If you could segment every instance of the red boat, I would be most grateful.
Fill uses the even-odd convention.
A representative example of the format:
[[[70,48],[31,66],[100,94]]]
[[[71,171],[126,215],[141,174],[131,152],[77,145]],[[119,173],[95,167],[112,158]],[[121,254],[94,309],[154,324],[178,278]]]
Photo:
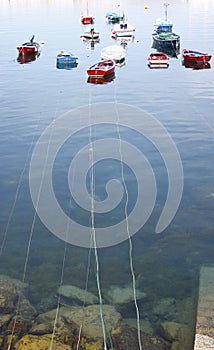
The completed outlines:
[[[103,60],[93,65],[87,69],[87,74],[91,77],[100,77],[100,78],[108,76],[114,73],[115,69],[115,62],[112,60]]]
[[[19,53],[23,55],[30,54],[35,54],[39,53],[40,49],[40,44],[34,41],[34,35],[33,35],[29,42],[27,42],[19,46],[17,46],[17,49]]]
[[[93,17],[89,15],[87,16],[88,15],[83,15],[81,18],[81,20],[82,24],[86,25],[89,24],[93,24],[94,22],[94,18]]]
[[[167,67],[168,65],[169,58],[168,55],[162,52],[153,52],[148,55],[149,66],[152,67]]]
[[[194,63],[200,63],[198,64],[209,62],[212,56],[207,53],[200,52],[198,51],[183,49],[182,54],[184,60],[187,61]]]

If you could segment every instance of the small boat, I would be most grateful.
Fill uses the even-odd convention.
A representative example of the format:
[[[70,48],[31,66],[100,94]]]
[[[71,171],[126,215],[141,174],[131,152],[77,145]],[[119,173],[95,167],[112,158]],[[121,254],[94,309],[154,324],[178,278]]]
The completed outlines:
[[[169,19],[168,18],[167,12],[167,8],[169,5],[168,3],[164,3],[165,9],[165,17],[163,18],[158,18],[154,24],[155,30],[157,33],[166,32],[172,32],[173,24],[171,20]]]
[[[65,50],[61,50],[61,51],[57,56],[56,61],[57,59],[57,65],[63,64],[64,65],[68,64],[69,65],[75,64],[75,66],[78,62],[78,57],[70,52],[69,52]]]
[[[122,19],[123,21],[123,16],[122,16],[115,12],[108,12],[107,14],[106,12],[106,17],[107,21],[113,23],[117,23],[121,21]]]
[[[165,48],[171,48],[177,50],[179,49],[180,45],[180,37],[179,35],[172,32],[164,32],[160,33],[156,33],[152,35],[153,37],[153,47],[158,48],[156,49],[164,47]]]
[[[30,40],[31,41],[21,44],[23,45],[17,46],[17,48],[18,52],[23,55],[30,54],[35,54],[40,52],[40,48],[41,48],[39,43],[35,42],[34,39],[35,36],[33,35]]]
[[[101,55],[101,59],[109,59],[114,60],[114,61],[116,65],[120,65],[124,63],[125,59],[126,52],[124,48],[120,46],[116,45],[112,45],[107,47],[103,49],[102,48]]]
[[[182,54],[183,59],[186,61],[192,62],[193,63],[197,63],[201,64],[206,63],[210,61],[212,56],[207,53],[200,52],[198,51],[183,49]]]
[[[159,68],[168,67],[168,63],[169,59],[168,55],[162,52],[153,52],[148,55],[149,67],[150,65],[153,69],[155,67]]]
[[[134,26],[133,26],[127,22],[126,21],[122,21],[122,22],[115,24],[111,32],[112,32],[112,36],[113,38],[122,37],[133,37],[134,35],[135,30]]]
[[[94,17],[93,17],[90,15],[84,14],[86,15],[82,15],[81,18],[82,25],[83,24],[85,25],[92,24],[94,23]]]
[[[94,23],[94,18],[89,12],[88,5],[88,1],[87,4],[87,9],[85,13],[82,13],[81,18],[82,25],[83,24],[85,25],[92,24]]]
[[[94,28],[91,28],[90,31],[86,31],[80,36],[83,38],[87,40],[99,40],[100,33],[95,31]]]
[[[115,62],[112,60],[103,60],[93,65],[87,69],[87,74],[91,77],[105,77],[111,75],[115,70]]]

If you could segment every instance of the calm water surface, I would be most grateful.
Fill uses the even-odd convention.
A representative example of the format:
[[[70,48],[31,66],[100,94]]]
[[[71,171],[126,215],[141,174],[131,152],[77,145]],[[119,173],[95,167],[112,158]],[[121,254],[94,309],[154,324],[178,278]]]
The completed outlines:
[[[153,213],[142,229],[133,236],[133,260],[138,288],[147,294],[145,301],[139,303],[143,330],[156,332],[158,321],[153,310],[159,300],[169,298],[176,300],[179,312],[170,316],[170,308],[165,312],[173,322],[187,323],[193,340],[199,271],[201,265],[213,263],[214,158],[213,153],[213,85],[214,77],[211,59],[211,69],[195,70],[183,66],[179,55],[170,59],[168,69],[148,69],[147,56],[151,50],[153,25],[156,18],[163,16],[165,10],[160,0],[149,2],[124,0],[120,6],[136,29],[135,40],[126,46],[126,65],[116,68],[115,79],[107,84],[87,84],[86,67],[100,59],[100,49],[114,43],[110,33],[111,27],[105,20],[106,11],[119,9],[113,1],[89,1],[89,7],[95,18],[95,29],[100,32],[100,40],[93,49],[79,37],[84,29],[80,22],[80,12],[86,8],[86,1],[48,1],[2,0],[0,12],[2,52],[0,57],[1,119],[0,124],[1,156],[0,181],[1,198],[0,207],[0,248],[0,273],[26,281],[30,286],[30,300],[36,307],[47,297],[54,297],[60,283],[65,243],[52,234],[37,217],[34,224],[34,210],[29,189],[29,162],[35,144],[42,132],[57,118],[67,111],[90,104],[106,102],[128,104],[146,111],[162,123],[175,142],[181,158],[184,172],[184,191],[178,211],[170,225],[159,235],[155,234],[155,227],[166,199],[167,189],[167,173],[162,159],[155,148],[132,132],[121,130],[121,135],[128,141],[136,144],[150,161],[157,180],[157,200]],[[214,11],[214,0],[197,0],[173,0],[167,10],[174,24],[174,32],[181,35],[181,47],[205,51],[213,55]],[[99,250],[101,287],[104,297],[110,287],[131,285],[132,280],[129,263],[129,242],[127,240],[119,245]],[[67,173],[71,159],[88,140],[87,129],[70,143],[69,151],[62,150],[56,162],[53,177],[56,196],[62,208],[69,214],[71,202],[67,180]],[[88,249],[68,245],[65,260],[64,284],[72,284],[84,289],[87,269]],[[110,178],[121,178],[121,168],[117,161],[110,160],[96,170],[96,196],[102,201],[106,196],[105,185]],[[44,41],[41,54],[33,63],[21,64],[17,61],[16,45],[27,41],[33,33],[37,41]],[[56,68],[56,55],[62,49],[67,49],[79,56],[78,68],[66,70]],[[124,217],[124,201],[110,216],[97,216],[97,223],[102,227]],[[133,206],[137,189],[131,170],[125,168],[126,181],[130,196],[129,211]],[[115,131],[108,127],[99,127],[93,131],[93,139],[115,136]],[[73,218],[86,226],[89,218],[78,206],[72,203]],[[124,318],[134,323],[135,309],[131,303],[119,309]],[[92,257],[89,280],[89,290],[97,294],[93,257]],[[30,246],[26,275],[22,276],[29,242]],[[190,311],[187,320],[183,306],[188,304]],[[88,123],[88,115],[81,115],[82,120]]]

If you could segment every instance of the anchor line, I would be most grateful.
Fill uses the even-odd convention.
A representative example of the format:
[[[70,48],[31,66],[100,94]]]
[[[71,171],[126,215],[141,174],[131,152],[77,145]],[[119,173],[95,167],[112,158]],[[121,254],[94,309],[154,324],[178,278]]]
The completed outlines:
[[[52,132],[51,131],[49,138],[47,146],[47,151],[45,157],[44,166],[42,170],[42,175],[38,193],[37,198],[34,214],[29,234],[25,260],[23,270],[22,279],[22,283],[25,283],[26,277],[27,268],[29,259],[31,245],[35,226],[37,214],[37,211],[41,194],[45,174],[46,166],[48,160],[49,148],[50,148]],[[13,320],[13,324],[9,343],[8,344],[7,350],[11,350],[11,348],[15,331],[18,320],[18,318],[20,314],[20,308],[21,298],[22,296],[21,291],[18,291],[18,297],[15,314]],[[9,221],[7,230],[9,229],[9,225],[14,211],[18,196],[21,185],[21,183],[24,173],[24,169],[21,174],[20,181],[20,185],[18,185],[16,193],[15,199],[10,215],[10,221]],[[57,107],[55,111],[54,119],[55,121],[57,111]],[[32,149],[34,142],[34,138],[32,141],[31,147]],[[27,158],[25,164],[25,168],[27,165],[28,157]],[[30,151],[29,149],[28,155],[29,156],[30,155]],[[55,124],[53,120],[52,125],[54,125]],[[5,234],[5,238],[6,240],[6,236]]]
[[[133,248],[130,230],[128,216],[128,208],[129,198],[128,191],[125,179],[124,170],[123,156],[122,147],[122,141],[119,123],[119,115],[117,107],[116,108],[116,113],[117,119],[116,124],[116,128],[119,141],[119,151],[120,157],[121,171],[121,175],[122,183],[124,187],[126,199],[125,203],[125,207],[124,211],[126,223],[126,228],[129,244],[129,257],[130,269],[132,278],[133,296],[136,313],[137,331],[138,337],[138,341],[139,349],[142,350],[142,341],[141,337],[140,320],[140,314],[138,305],[137,301],[136,290],[136,280],[133,261]],[[115,91],[115,106],[117,106],[116,92],[116,88]]]
[[[20,191],[24,176],[27,166],[34,143],[34,138],[36,137],[33,137],[29,148],[27,154],[27,156],[25,160],[24,166],[21,172],[18,182],[13,203],[11,207],[6,225],[6,227],[3,234],[3,238],[0,247],[0,258],[2,255],[3,251],[6,241],[9,228],[12,220],[16,205],[19,195]]]

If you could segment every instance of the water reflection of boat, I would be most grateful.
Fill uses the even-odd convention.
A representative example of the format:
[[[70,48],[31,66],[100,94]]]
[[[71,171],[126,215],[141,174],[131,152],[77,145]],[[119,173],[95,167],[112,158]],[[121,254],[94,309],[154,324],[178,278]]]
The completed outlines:
[[[186,68],[190,68],[194,70],[210,69],[211,67],[210,63],[208,62],[202,63],[204,62],[200,63],[191,62],[183,60],[182,63],[182,65]]]
[[[180,47],[176,48],[172,47],[169,47],[159,46],[157,43],[153,42],[152,47],[153,48],[159,51],[161,51],[168,55],[169,57],[174,58],[172,57],[178,58],[178,57],[180,53]]]
[[[87,83],[96,84],[106,84],[113,81],[115,78],[115,74],[113,71],[113,73],[105,77],[93,77],[89,76],[87,80]]]
[[[61,63],[57,62],[56,67],[57,69],[61,69],[72,70],[72,69],[77,67],[78,65],[78,63]]]
[[[114,40],[125,49],[126,49],[126,48],[130,43],[134,42],[134,37],[126,37],[128,38],[119,37],[115,38],[117,37],[112,37],[113,41]]]
[[[40,53],[31,53],[23,55],[24,54],[20,53],[19,54],[17,58],[17,62],[21,64],[24,64],[32,62],[36,60],[40,55]]]

